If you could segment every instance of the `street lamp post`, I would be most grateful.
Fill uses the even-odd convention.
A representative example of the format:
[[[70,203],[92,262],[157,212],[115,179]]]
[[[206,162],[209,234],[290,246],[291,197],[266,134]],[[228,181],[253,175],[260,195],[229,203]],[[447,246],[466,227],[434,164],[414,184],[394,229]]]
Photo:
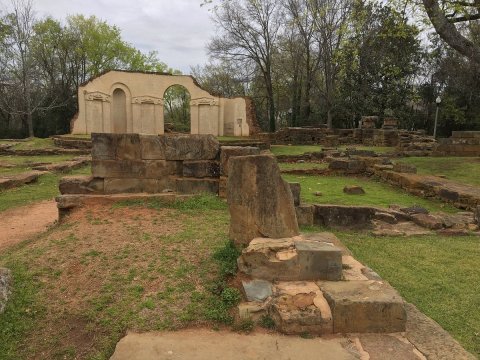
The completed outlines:
[[[438,95],[435,101],[436,103],[436,111],[434,127],[433,137],[436,138],[437,126],[438,120],[439,108],[441,103],[441,99]]]

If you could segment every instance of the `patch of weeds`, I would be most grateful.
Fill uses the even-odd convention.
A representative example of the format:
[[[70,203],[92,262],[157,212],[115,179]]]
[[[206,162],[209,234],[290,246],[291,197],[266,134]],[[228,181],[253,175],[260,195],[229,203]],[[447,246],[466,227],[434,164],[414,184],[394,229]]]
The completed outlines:
[[[259,320],[258,324],[262,327],[266,329],[274,329],[275,327],[276,326],[274,321],[269,315],[265,314]]]
[[[83,254],[84,257],[96,257],[102,254],[103,253],[95,250],[91,250]]]
[[[153,310],[155,307],[155,303],[153,299],[149,298],[148,298],[141,304],[141,308],[145,308],[151,310]]]
[[[11,360],[18,359],[18,351],[20,348],[22,340],[27,333],[35,328],[38,318],[42,316],[43,310],[37,301],[37,295],[39,288],[39,283],[35,279],[32,273],[28,271],[27,267],[16,262],[14,263],[7,263],[4,265],[11,270],[14,279],[12,293],[7,305],[4,313],[0,315],[0,359]]]
[[[224,247],[217,249],[213,255],[213,257],[219,264],[220,270],[220,274],[222,278],[235,275],[237,270],[237,259],[242,253],[237,249],[232,241],[226,242]]]
[[[233,330],[238,332],[247,333],[247,334],[253,331],[255,325],[253,320],[249,318],[245,319],[242,319],[237,322],[233,325]]]
[[[304,332],[300,334],[300,337],[304,339],[312,339],[314,338],[313,335],[307,332]]]
[[[221,294],[221,298],[223,302],[226,306],[231,307],[238,305],[241,300],[241,295],[238,289],[230,287],[228,287],[223,290]]]

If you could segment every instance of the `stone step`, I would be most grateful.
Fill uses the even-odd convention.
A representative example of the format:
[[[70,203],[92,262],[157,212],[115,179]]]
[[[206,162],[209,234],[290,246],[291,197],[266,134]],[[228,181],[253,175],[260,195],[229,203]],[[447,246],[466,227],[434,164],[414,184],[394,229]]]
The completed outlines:
[[[342,279],[342,250],[331,243],[332,242],[322,241],[322,237],[318,237],[314,239],[310,239],[305,236],[301,235],[296,237],[280,239],[258,238],[251,241],[248,247],[243,250],[241,255],[237,261],[238,265],[240,271],[255,278],[272,281],[324,280],[336,281]]]
[[[352,281],[330,282],[319,282],[317,283],[328,303],[331,309],[333,318],[333,333],[386,333],[401,332],[405,331],[407,318],[404,301],[394,288],[382,281],[370,280],[365,281],[357,280]]]

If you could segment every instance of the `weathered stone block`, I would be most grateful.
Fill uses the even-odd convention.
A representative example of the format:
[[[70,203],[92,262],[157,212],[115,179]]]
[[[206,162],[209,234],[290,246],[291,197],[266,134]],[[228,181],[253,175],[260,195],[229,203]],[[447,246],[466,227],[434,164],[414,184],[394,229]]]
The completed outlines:
[[[104,180],[101,178],[95,178],[91,176],[69,176],[61,178],[59,185],[59,189],[61,194],[102,194],[104,191]]]
[[[260,320],[262,316],[266,315],[267,312],[263,303],[257,302],[243,302],[238,305],[239,318],[245,320],[249,320],[258,321]]]
[[[200,160],[196,161],[183,161],[183,176],[188,177],[202,178],[209,177],[214,177],[218,178],[220,175],[220,164],[218,161],[210,160]]]
[[[371,227],[371,221],[376,211],[376,209],[368,207],[354,206],[330,205],[315,205],[314,223],[318,225],[341,229],[346,228],[359,229]]]
[[[298,224],[302,226],[312,226],[314,223],[314,215],[315,207],[312,205],[300,205],[296,207],[295,207]]]
[[[242,281],[243,288],[248,301],[253,301],[262,302],[264,301],[273,294],[272,289],[272,283],[264,280],[255,279],[250,281]]]
[[[150,179],[160,179],[171,175],[182,176],[182,161],[152,160],[145,160],[145,178]]]
[[[91,133],[92,145],[92,160],[113,160],[116,158],[116,154],[117,140],[118,136],[117,134],[99,133]]]
[[[224,199],[227,198],[227,184],[228,178],[224,176],[220,176],[219,183],[219,197],[224,198]]]
[[[117,136],[116,159],[123,160],[141,160],[141,155],[140,134],[118,134]]]
[[[134,160],[93,160],[92,163],[92,173],[93,177],[102,178],[144,178],[146,174],[146,164],[144,161]]]
[[[104,180],[104,190],[105,194],[133,193],[142,193],[144,187],[142,179],[136,178],[109,178]]]
[[[165,151],[166,146],[165,141],[165,136],[151,135],[140,135],[141,158],[145,160],[166,160]]]
[[[305,282],[289,282],[287,283],[279,283],[276,287],[276,292],[278,295],[273,301],[269,309],[269,313],[275,323],[277,330],[283,333],[292,335],[294,334],[299,335],[307,333],[317,335],[331,334],[333,331],[333,322],[331,310],[321,291],[315,283]]]
[[[409,164],[401,163],[397,163],[393,165],[393,171],[401,173],[410,173],[414,174],[417,173],[417,169],[416,166]]]
[[[176,191],[181,194],[196,194],[207,193],[218,194],[219,190],[219,179],[206,179],[184,178],[176,178]]]
[[[301,196],[301,187],[300,183],[289,183],[290,189],[291,190],[294,202],[294,206],[299,206],[301,201],[300,194]]]
[[[480,226],[480,205],[477,205],[477,206],[474,213],[474,218],[476,222],[477,225]]]
[[[369,332],[376,333],[381,332],[388,333],[405,331],[406,325],[406,314],[404,302],[396,290],[384,282],[371,280],[367,281],[317,282],[332,310],[334,328],[334,333],[360,333]]]
[[[212,160],[217,158],[220,148],[219,143],[215,136],[211,135],[165,135],[165,156],[166,160]]]
[[[221,175],[226,176],[228,175],[228,160],[232,157],[238,156],[259,155],[261,150],[257,147],[244,146],[246,147],[238,146],[222,146],[220,150],[220,167]]]
[[[411,217],[414,223],[418,225],[429,229],[434,230],[442,229],[443,227],[443,223],[442,219],[436,216],[428,214],[415,214],[411,216]]]
[[[256,237],[282,238],[296,236],[299,232],[293,201],[293,197],[290,188],[286,182],[282,179],[279,168],[274,157],[266,155],[256,155],[252,156],[230,157],[227,188],[227,196],[231,218],[230,227],[230,238],[238,244],[246,244]]]
[[[239,267],[239,270],[253,277],[270,281],[280,280],[285,281],[308,280],[340,280],[342,275],[341,250],[329,243],[323,242],[306,240],[300,236],[292,238],[278,239],[258,238],[251,241],[248,247],[244,249],[237,262]]]

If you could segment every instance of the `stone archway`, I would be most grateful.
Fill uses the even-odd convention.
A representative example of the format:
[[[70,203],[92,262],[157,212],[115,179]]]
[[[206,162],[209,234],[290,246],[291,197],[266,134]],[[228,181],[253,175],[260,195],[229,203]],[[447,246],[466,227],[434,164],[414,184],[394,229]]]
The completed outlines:
[[[191,97],[189,90],[184,85],[175,84],[168,87],[163,94],[164,109],[164,116],[165,132],[191,133],[192,127],[192,121],[190,105]]]
[[[113,92],[112,99],[112,122],[113,132],[118,133],[127,133],[127,97],[125,91],[120,88],[116,88]]]

